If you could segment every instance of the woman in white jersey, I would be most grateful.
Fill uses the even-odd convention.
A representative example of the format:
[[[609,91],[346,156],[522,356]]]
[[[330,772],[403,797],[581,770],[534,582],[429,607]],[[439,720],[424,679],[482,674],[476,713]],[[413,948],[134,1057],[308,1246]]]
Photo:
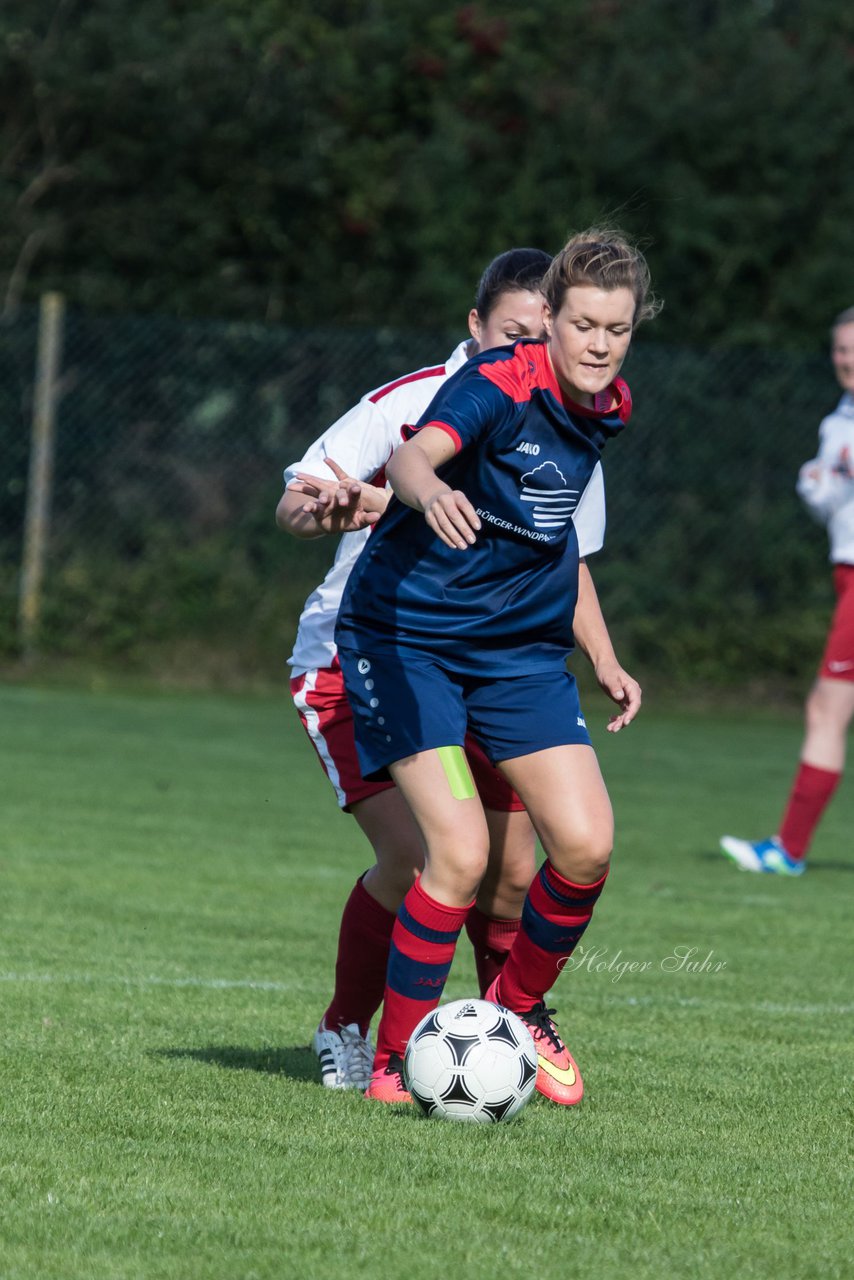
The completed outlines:
[[[345,532],[330,572],[307,602],[301,618],[292,657],[292,693],[303,724],[334,787],[341,808],[352,812],[374,849],[375,863],[355,884],[341,918],[334,994],[313,1038],[324,1084],[330,1087],[366,1087],[374,1060],[367,1029],[382,1000],[390,941],[396,913],[424,859],[420,839],[409,809],[390,782],[365,782],[358,769],[350,708],[346,698],[333,635],[343,587],[373,525],[388,501],[383,469],[401,440],[401,426],[418,420],[443,382],[477,352],[543,333],[543,299],[538,287],[551,258],[540,250],[516,249],[501,255],[485,270],[468,320],[471,338],[458,346],[445,364],[417,370],[367,394],[285,471],[286,488],[276,512],[280,527],[300,538]],[[486,812],[492,853],[489,870],[467,922],[482,992],[492,983],[518,932],[522,901],[536,866],[533,831],[519,799],[471,740],[467,745],[470,764]],[[604,488],[599,467],[576,519],[583,555],[598,551],[604,539]],[[601,618],[592,581],[585,570],[585,590],[580,597],[579,616]]]
[[[806,704],[806,729],[798,766],[777,836],[755,842],[727,835],[720,841],[723,852],[743,870],[798,876],[805,871],[807,853],[814,832],[839,783],[845,765],[847,733],[854,714],[854,306],[842,312],[833,323],[831,354],[837,379],[844,392],[835,411],[820,423],[818,456],[802,466],[796,489],[813,516],[827,526],[837,601],[821,665]]]

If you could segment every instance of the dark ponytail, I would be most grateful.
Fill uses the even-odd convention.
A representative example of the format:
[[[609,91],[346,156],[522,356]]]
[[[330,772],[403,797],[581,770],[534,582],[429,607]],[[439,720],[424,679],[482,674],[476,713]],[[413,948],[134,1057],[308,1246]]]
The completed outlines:
[[[509,291],[540,291],[543,278],[552,261],[552,256],[541,250],[530,248],[515,248],[502,253],[491,262],[484,271],[480,280],[475,299],[475,307],[482,322],[487,321],[499,298]]]

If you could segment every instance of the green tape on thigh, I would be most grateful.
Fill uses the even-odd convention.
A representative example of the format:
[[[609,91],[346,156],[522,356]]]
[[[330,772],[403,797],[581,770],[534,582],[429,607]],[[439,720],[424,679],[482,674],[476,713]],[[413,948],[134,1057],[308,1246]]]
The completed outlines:
[[[476,794],[474,785],[463,749],[458,745],[438,748],[437,752],[449,784],[452,796],[457,799],[466,799],[473,798]]]

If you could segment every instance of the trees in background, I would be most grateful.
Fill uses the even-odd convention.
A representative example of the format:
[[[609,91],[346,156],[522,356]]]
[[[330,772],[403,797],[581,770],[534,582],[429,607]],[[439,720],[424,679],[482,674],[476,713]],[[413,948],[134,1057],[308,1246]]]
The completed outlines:
[[[16,596],[35,335],[34,298],[52,288],[68,297],[51,563],[42,634],[46,653],[158,665],[223,649],[249,668],[279,664],[286,634],[321,569],[305,548],[282,540],[272,521],[282,465],[367,387],[450,349],[484,263],[512,243],[557,248],[572,229],[613,219],[645,242],[665,311],[634,348],[626,373],[638,397],[633,429],[609,463],[609,554],[596,574],[622,653],[671,679],[803,678],[824,632],[830,585],[811,574],[825,552],[823,531],[805,525],[791,486],[797,465],[813,451],[817,421],[837,393],[825,356],[829,318],[854,301],[853,7],[845,0],[554,0],[436,5],[436,0],[134,0],[4,0],[0,18],[0,447],[7,465],[0,489],[0,601]],[[14,608],[1,611],[0,658],[15,652]]]
[[[854,247],[854,10],[847,0],[547,0],[436,4],[434,0],[252,0],[7,0],[0,15],[0,304],[7,314],[48,287],[89,308],[275,320],[297,325],[386,323],[415,328],[459,323],[482,264],[512,243],[557,248],[570,230],[604,219],[617,221],[646,242],[657,287],[668,303],[654,331],[660,339],[820,347],[831,315],[852,302]]]

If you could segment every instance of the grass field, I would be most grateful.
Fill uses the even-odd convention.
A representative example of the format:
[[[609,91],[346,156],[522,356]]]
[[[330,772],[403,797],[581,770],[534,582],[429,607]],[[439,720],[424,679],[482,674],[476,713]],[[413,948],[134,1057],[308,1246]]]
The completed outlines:
[[[807,875],[800,882],[742,875],[714,852],[721,831],[763,835],[774,827],[794,766],[801,726],[795,713],[666,714],[649,707],[629,732],[604,735],[605,700],[586,699],[619,823],[616,865],[574,971],[553,992],[559,1020],[586,1074],[586,1100],[568,1113],[539,1099],[513,1124],[488,1128],[445,1125],[320,1088],[308,1041],[327,997],[339,909],[367,858],[355,824],[338,812],[286,698],[125,693],[0,686],[0,833],[2,1054],[0,1058],[0,1276],[5,1280],[386,1278],[577,1276],[585,1280],[850,1278],[854,1272],[852,1196],[852,955],[849,917],[854,886],[854,785],[846,781],[820,829]],[[446,992],[448,999],[474,993],[473,966],[463,941]]]

